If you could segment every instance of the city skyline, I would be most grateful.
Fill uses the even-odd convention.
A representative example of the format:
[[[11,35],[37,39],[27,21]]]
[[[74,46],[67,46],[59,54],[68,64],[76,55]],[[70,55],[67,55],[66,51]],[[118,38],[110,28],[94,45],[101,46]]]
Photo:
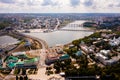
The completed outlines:
[[[120,13],[120,0],[0,0],[0,13]]]

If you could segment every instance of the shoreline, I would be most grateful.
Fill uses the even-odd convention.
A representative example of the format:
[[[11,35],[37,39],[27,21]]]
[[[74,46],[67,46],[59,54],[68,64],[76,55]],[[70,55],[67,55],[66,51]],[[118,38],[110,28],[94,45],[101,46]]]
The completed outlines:
[[[48,45],[44,40],[36,38],[37,37],[34,37],[27,35],[14,31],[10,31],[8,32],[4,31],[4,35],[3,33],[1,34],[0,35],[1,36],[5,36],[6,35],[16,39],[19,40],[20,43],[22,41],[18,39],[23,39],[21,40],[25,39],[28,39],[38,43],[39,47],[39,49],[48,49]],[[12,50],[7,50],[11,52],[12,51],[16,50],[18,48],[16,47],[14,48],[10,49]],[[12,46],[10,45],[6,45],[5,47]],[[16,46],[18,46],[17,44]],[[12,43],[12,45],[13,45],[13,44]],[[2,47],[1,46],[1,48],[2,48]]]
[[[38,43],[42,45],[42,49],[45,48],[47,49],[48,47],[47,43],[43,40],[32,36],[27,35],[17,32],[13,32],[13,34],[17,34],[15,35],[25,38],[31,39],[38,42]]]
[[[47,33],[57,31],[91,31],[95,31],[96,29],[85,27],[84,28],[81,24],[85,23],[87,21],[85,20],[78,20],[74,21],[71,21],[66,24],[63,26],[61,26],[57,28],[55,26],[55,29],[29,29],[19,30],[15,30],[21,33]],[[77,26],[78,25],[79,27],[82,26],[81,29],[77,29],[77,27],[75,30],[71,29],[74,28],[75,23]],[[66,28],[69,26],[70,26],[73,25],[72,28],[70,29]],[[81,22],[80,22],[79,21],[83,21]],[[78,23],[79,22],[79,23],[79,24],[76,23]],[[59,26],[59,25],[58,24],[58,26]]]

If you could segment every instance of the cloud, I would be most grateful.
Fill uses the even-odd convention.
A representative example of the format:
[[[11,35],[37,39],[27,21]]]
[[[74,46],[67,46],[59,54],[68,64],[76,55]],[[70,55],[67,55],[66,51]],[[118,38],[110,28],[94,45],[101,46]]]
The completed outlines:
[[[14,13],[12,12],[23,12],[21,13],[25,12],[32,13],[32,12],[41,13],[41,12],[48,13],[56,12],[60,13],[58,12],[62,13],[66,12],[67,13],[71,12],[72,13],[86,13],[86,12],[88,13],[93,12],[91,13],[98,12],[104,12],[108,13],[107,12],[111,13],[112,12],[116,12],[120,13],[120,0],[0,0],[0,13],[10,12]]]
[[[120,3],[117,5],[115,6],[120,7]]]
[[[36,0],[32,1],[33,0],[28,0],[26,3],[27,5],[32,6],[36,5],[37,0],[36,2]]]
[[[10,4],[15,3],[15,0],[0,0],[0,2]]]
[[[113,4],[109,4],[108,7],[112,8],[114,5]]]
[[[44,0],[42,4],[42,6],[46,6],[50,5],[54,6],[58,5],[58,3],[51,0]]]
[[[86,0],[84,3],[85,6],[92,6],[93,4],[93,0]]]
[[[78,6],[80,4],[80,0],[70,0],[70,3],[72,7]]]

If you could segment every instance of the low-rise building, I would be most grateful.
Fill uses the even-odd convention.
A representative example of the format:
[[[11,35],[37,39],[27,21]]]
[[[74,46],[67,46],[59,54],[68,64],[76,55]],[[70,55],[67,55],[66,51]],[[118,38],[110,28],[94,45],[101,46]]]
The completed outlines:
[[[18,58],[13,56],[9,56],[6,60],[7,63],[13,62],[14,63],[18,61]]]
[[[7,63],[7,66],[10,68],[15,68],[13,67],[18,68],[26,68],[24,67],[29,68],[30,68],[35,65],[38,65],[39,59],[40,58],[33,58],[29,60],[26,60],[18,62],[11,62]]]
[[[53,63],[58,60],[59,60],[59,58],[58,54],[54,53],[48,53],[47,58],[46,56],[45,62],[48,66],[49,65]]]
[[[100,50],[100,53],[106,56],[110,55],[110,50]]]
[[[27,53],[25,52],[15,52],[11,54],[14,56],[25,55]]]
[[[78,51],[75,53],[74,54],[79,57],[80,56],[82,55],[82,51],[80,51],[82,50]]]
[[[71,57],[67,54],[63,54],[63,55],[59,57],[59,60],[65,60],[70,58]]]
[[[98,53],[97,52],[96,57],[102,64],[107,65],[112,65],[118,62],[120,58],[115,56],[116,57],[112,57],[110,60],[106,55],[103,55],[102,53]]]
[[[108,60],[108,57],[105,56],[100,53],[97,53],[96,56],[97,59],[104,64],[105,64],[105,60]]]
[[[111,60],[106,60],[105,63],[105,65],[112,65],[118,62],[118,60],[116,59],[109,59]]]
[[[88,47],[85,45],[80,45],[80,48],[87,53],[88,53]]]
[[[115,37],[109,41],[109,44],[112,46],[118,46],[120,43],[120,37],[116,39]]]
[[[95,46],[91,46],[89,47],[85,45],[80,45],[80,48],[84,51],[89,54],[90,53],[94,53]]]
[[[50,59],[47,58],[45,61],[45,64],[49,65],[54,63],[56,61],[60,59],[57,58],[50,58],[52,59],[48,58]]]

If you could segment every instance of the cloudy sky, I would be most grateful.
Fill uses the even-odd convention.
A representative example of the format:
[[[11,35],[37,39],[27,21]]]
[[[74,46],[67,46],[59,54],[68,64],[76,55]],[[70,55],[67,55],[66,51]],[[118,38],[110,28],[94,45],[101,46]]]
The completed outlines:
[[[120,0],[0,0],[0,13],[120,13]]]

